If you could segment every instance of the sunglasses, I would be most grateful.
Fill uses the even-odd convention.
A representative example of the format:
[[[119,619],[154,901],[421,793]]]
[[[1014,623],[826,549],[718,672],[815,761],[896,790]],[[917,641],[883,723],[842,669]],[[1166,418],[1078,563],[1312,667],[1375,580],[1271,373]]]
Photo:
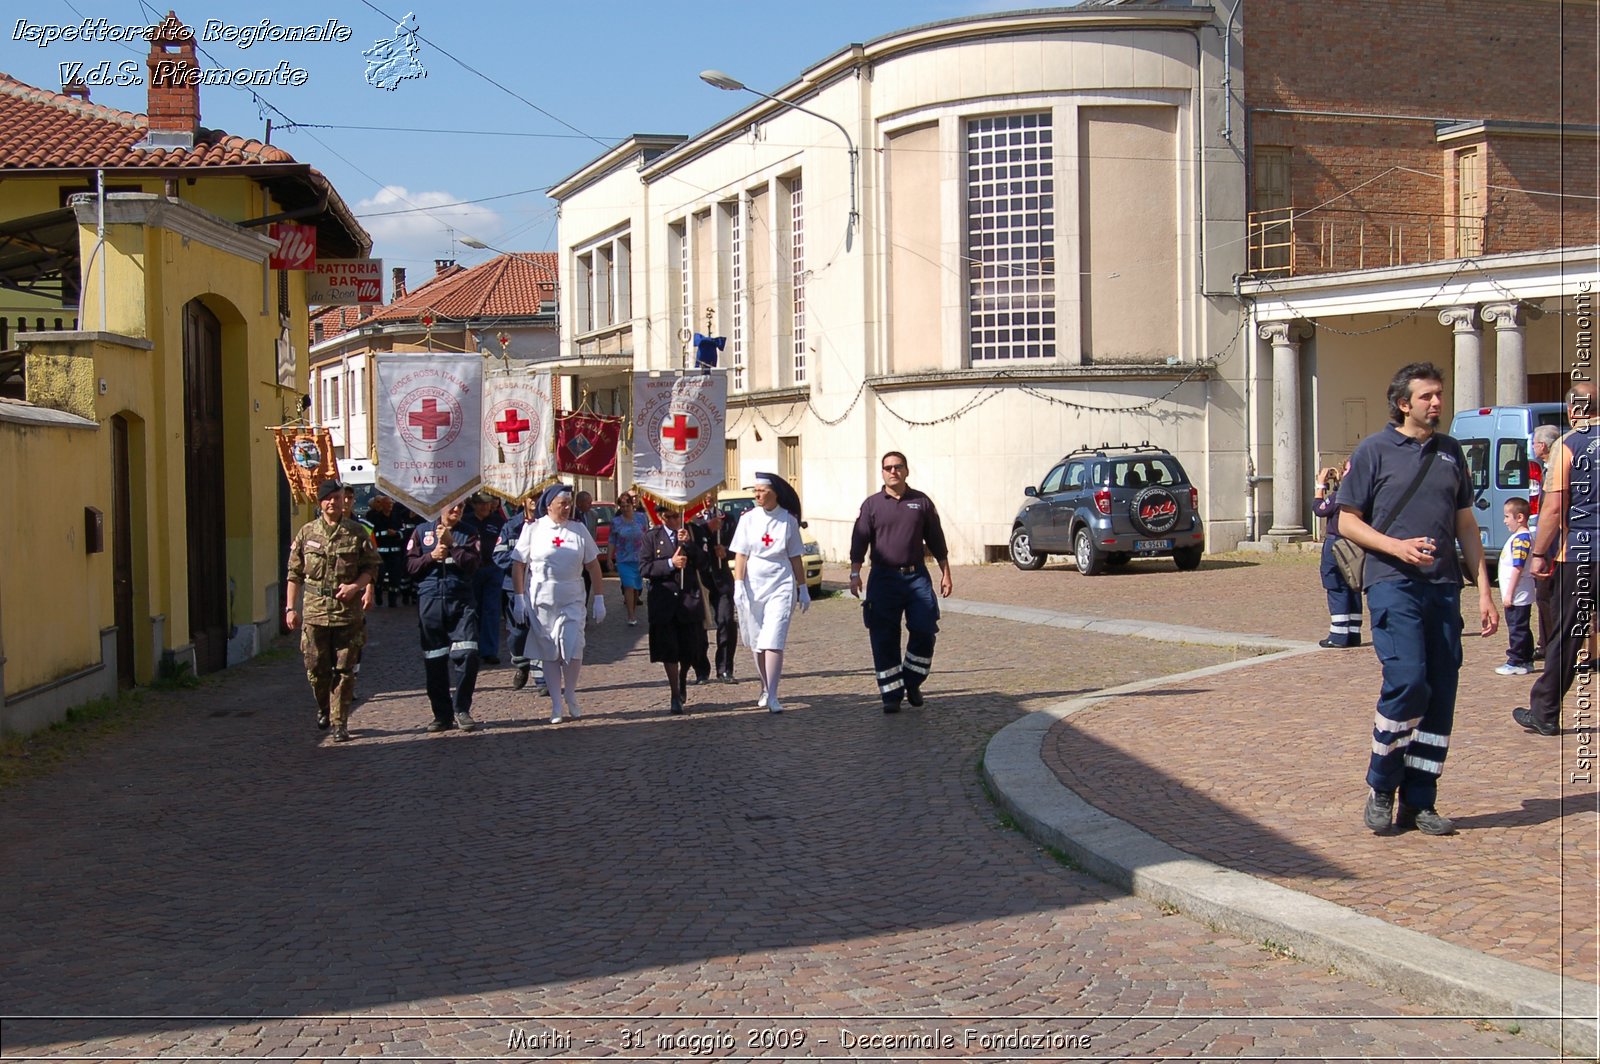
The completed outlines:
[[[907,470],[907,465],[900,463],[890,464],[882,466],[883,471],[888,472],[894,472],[896,471],[903,472]]]

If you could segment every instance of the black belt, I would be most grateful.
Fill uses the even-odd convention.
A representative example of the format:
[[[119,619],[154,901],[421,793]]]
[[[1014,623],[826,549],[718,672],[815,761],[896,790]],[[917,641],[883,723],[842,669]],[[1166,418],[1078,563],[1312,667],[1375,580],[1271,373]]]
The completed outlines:
[[[919,565],[909,565],[911,566],[889,567],[894,571],[902,575],[912,575],[923,571],[923,566]]]

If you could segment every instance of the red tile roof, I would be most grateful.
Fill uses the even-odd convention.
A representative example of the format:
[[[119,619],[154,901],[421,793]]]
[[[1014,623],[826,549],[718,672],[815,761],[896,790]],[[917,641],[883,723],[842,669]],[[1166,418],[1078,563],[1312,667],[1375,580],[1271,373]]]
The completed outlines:
[[[198,129],[194,148],[143,150],[134,148],[149,133],[147,116],[91,103],[48,90],[36,88],[0,72],[0,169],[202,167],[296,163],[294,157],[280,148],[218,130]]]
[[[486,317],[531,316],[539,313],[542,302],[554,302],[558,258],[554,252],[504,253],[475,267],[436,277],[373,316],[375,320],[416,320],[425,309],[439,319],[467,320]]]
[[[540,313],[542,304],[556,301],[557,255],[553,252],[506,253],[470,269],[454,264],[391,303],[376,309],[369,317],[361,318],[357,307],[328,307],[313,313],[311,320],[312,329],[321,322],[324,341],[368,323],[418,322],[425,311],[440,321],[468,321],[486,318],[532,317]]]

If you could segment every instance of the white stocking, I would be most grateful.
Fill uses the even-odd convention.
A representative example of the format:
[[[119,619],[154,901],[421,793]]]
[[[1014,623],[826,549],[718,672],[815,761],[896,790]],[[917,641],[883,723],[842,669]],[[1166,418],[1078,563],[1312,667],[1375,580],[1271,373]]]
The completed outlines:
[[[582,665],[582,659],[569,660],[561,663],[561,684],[565,700],[569,711],[572,716],[577,717],[580,711],[575,696]]]
[[[777,698],[779,681],[781,677],[783,657],[783,650],[765,650],[758,653],[761,660],[760,671],[768,694],[769,702],[775,702]]]

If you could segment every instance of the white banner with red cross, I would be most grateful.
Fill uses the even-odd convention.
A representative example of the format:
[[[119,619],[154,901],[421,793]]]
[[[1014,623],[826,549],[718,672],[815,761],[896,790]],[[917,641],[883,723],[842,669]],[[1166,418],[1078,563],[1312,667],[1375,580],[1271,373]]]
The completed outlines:
[[[635,374],[633,386],[633,460],[635,489],[657,502],[677,507],[688,507],[722,484],[725,477],[725,431],[728,381],[723,370],[675,375]]]
[[[430,520],[478,487],[480,476],[484,359],[479,355],[444,355],[425,353],[402,353],[376,356],[376,439],[378,458],[376,479],[378,488]]]
[[[553,377],[549,371],[537,372],[526,369],[494,368],[485,374],[483,399],[481,472],[483,489],[514,503],[557,479],[553,424]]]

